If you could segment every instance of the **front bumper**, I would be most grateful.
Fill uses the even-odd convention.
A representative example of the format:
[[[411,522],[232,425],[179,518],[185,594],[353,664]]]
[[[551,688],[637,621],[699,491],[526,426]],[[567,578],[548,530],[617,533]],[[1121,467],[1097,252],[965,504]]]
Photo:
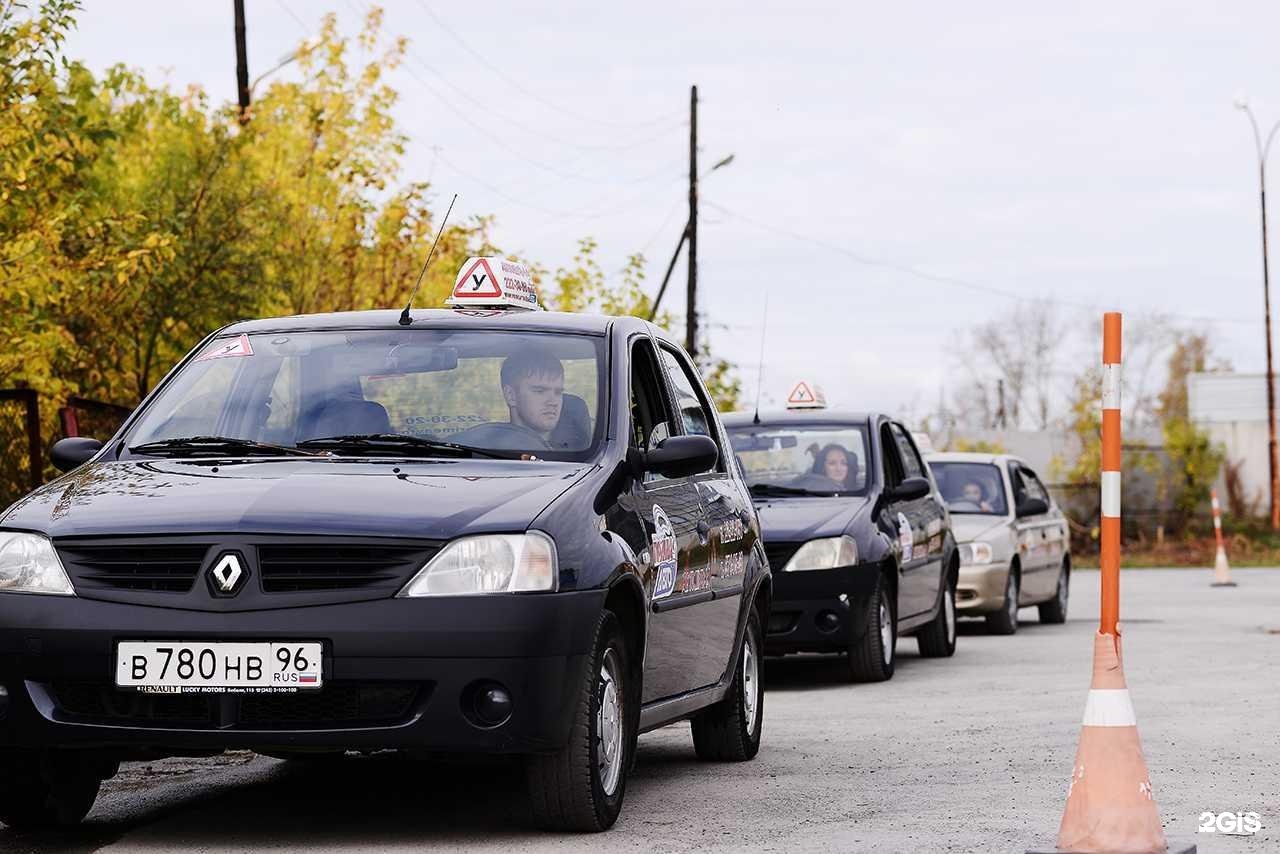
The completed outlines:
[[[956,598],[957,613],[961,615],[978,615],[999,611],[1005,605],[1005,592],[1008,576],[1009,566],[1006,562],[997,564],[963,565],[959,568]]]
[[[566,593],[382,600],[346,604],[234,613],[207,613],[70,598],[0,594],[0,685],[9,696],[0,713],[0,747],[88,747],[157,752],[317,748],[377,749],[412,748],[433,751],[525,753],[552,750],[567,742],[574,700],[605,590]],[[324,644],[324,688],[315,692],[251,695],[217,694],[148,695],[116,691],[112,686],[116,642],[149,639],[208,641],[317,640]],[[462,709],[468,688],[480,682],[499,682],[512,696],[511,718],[497,727],[478,726]]]
[[[765,654],[782,654],[806,651],[823,652],[847,651],[852,642],[862,637],[867,628],[868,605],[875,588],[879,567],[873,563],[830,569],[795,572],[774,572],[773,577],[773,593],[765,643]]]

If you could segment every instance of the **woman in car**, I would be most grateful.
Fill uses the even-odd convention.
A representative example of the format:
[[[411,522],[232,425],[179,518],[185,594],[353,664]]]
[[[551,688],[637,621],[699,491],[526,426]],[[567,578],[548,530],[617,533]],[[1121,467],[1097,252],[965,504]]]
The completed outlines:
[[[839,443],[830,443],[819,449],[812,445],[809,451],[814,452],[814,463],[811,471],[801,476],[796,485],[802,488],[843,492],[858,489],[858,459]]]

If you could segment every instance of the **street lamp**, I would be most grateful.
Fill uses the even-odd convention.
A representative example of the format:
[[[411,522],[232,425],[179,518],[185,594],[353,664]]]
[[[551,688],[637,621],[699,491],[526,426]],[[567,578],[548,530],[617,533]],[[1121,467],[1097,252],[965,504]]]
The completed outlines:
[[[652,306],[648,319],[651,321],[655,318],[680,252],[688,238],[690,234],[690,224],[688,220],[672,257]],[[736,155],[732,153],[718,161],[711,167],[699,176],[700,181],[713,172],[732,163]]]
[[[1280,120],[1274,124],[1263,141],[1258,124],[1246,98],[1236,97],[1235,106],[1246,114],[1252,127],[1258,160],[1260,191],[1266,349],[1266,369],[1269,440],[1269,489],[1271,526],[1274,531],[1280,529],[1280,506],[1277,502],[1277,494],[1280,490],[1280,471],[1278,473],[1276,422],[1269,282],[1265,164],[1272,143],[1280,126]]]

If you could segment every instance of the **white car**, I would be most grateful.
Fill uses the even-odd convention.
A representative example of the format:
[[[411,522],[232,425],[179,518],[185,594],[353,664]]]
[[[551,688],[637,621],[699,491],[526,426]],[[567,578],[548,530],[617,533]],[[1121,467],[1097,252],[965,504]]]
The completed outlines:
[[[1067,520],[1035,472],[1020,458],[1002,454],[947,452],[930,454],[927,460],[950,512],[961,561],[956,597],[957,613],[962,616],[985,616],[989,630],[998,634],[1013,634],[1017,629],[1018,608],[1037,605],[1042,623],[1064,623],[1067,614],[1071,563]]]

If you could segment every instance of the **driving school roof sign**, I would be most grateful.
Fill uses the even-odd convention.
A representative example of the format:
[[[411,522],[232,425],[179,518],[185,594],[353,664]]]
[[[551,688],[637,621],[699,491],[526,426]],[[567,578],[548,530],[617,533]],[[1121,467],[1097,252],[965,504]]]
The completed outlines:
[[[446,301],[448,305],[458,308],[516,308],[536,310],[541,308],[530,271],[525,265],[499,256],[470,257],[461,267],[451,295]]]
[[[826,401],[824,393],[820,386],[801,380],[791,390],[787,398],[786,405],[788,409],[821,409],[826,407]]]

